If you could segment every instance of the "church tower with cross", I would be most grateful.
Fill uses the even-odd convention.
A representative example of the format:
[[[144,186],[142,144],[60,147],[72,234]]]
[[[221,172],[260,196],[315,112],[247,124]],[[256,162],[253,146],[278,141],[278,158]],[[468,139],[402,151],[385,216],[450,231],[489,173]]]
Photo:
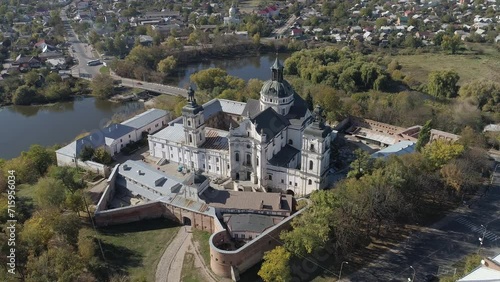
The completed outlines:
[[[278,113],[286,117],[294,103],[295,91],[288,82],[284,78],[284,68],[282,64],[277,57],[274,63],[271,67],[271,79],[266,81],[261,89],[260,96],[260,110],[263,111],[268,108],[272,108]]]
[[[189,86],[188,93],[188,104],[182,108],[182,112],[183,124],[185,136],[185,144],[189,146],[197,147],[205,142],[205,124],[203,112],[203,106],[197,104],[194,90]]]

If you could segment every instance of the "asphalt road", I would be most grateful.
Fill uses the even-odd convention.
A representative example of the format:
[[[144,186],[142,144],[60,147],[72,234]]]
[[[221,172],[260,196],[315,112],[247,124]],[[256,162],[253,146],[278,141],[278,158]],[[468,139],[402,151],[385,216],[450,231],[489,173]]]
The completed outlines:
[[[81,42],[72,28],[66,15],[66,11],[69,6],[65,6],[61,11],[60,15],[63,22],[65,22],[65,27],[67,34],[66,39],[71,45],[69,48],[71,56],[77,60],[77,63],[71,70],[72,75],[78,77],[91,80],[93,77],[98,74],[102,65],[92,66],[87,65],[88,61],[98,59],[92,49],[91,45]],[[116,80],[121,80],[123,86],[132,87],[156,92],[171,95],[187,97],[187,90],[177,87],[155,83],[147,82],[133,79],[125,78],[112,74],[113,78]]]
[[[408,278],[412,278],[415,270],[415,281],[426,281],[426,275],[432,275],[453,274],[454,269],[452,265],[468,254],[480,251],[482,255],[490,256],[500,253],[500,166],[497,166],[492,178],[492,185],[482,193],[465,205],[455,210],[443,219],[432,226],[424,229],[424,231],[416,233],[398,247],[395,251],[387,252],[374,261],[358,271],[341,280],[343,281],[408,281]],[[479,239],[484,237],[484,243],[481,249]]]

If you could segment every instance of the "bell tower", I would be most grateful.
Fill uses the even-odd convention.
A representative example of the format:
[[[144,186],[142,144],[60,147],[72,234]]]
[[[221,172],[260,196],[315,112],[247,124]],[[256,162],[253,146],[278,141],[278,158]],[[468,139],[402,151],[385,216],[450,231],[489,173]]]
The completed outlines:
[[[188,104],[182,108],[183,125],[184,129],[185,137],[185,144],[189,146],[198,147],[205,142],[205,128],[203,111],[203,107],[197,104],[194,91],[190,86],[188,92]]]

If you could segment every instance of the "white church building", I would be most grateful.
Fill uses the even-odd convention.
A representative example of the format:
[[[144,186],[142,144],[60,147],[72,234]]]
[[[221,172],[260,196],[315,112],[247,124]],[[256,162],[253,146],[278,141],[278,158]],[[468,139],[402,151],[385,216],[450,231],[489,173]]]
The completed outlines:
[[[331,141],[336,137],[336,132],[324,124],[321,107],[317,106],[312,114],[309,110],[306,103],[283,77],[283,67],[277,58],[272,67],[272,79],[265,82],[260,92],[260,100],[250,99],[245,103],[221,99],[214,99],[203,105],[198,105],[191,88],[188,93],[188,104],[182,109],[182,116],[172,121],[167,127],[155,134],[149,136],[149,147],[151,156],[169,161],[191,170],[199,170],[206,174],[238,181],[246,181],[258,188],[285,192],[296,195],[305,195],[327,186],[327,174],[329,170]]]

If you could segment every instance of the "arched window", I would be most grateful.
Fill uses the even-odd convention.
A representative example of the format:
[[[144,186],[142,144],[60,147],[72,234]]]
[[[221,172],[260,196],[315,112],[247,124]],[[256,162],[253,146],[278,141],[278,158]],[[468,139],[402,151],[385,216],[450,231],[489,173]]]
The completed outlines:
[[[309,163],[309,170],[313,170],[313,162],[312,159]]]
[[[314,145],[315,144],[311,144],[310,147],[310,151],[314,151],[315,150]]]
[[[312,180],[310,178],[308,181],[309,186],[310,185],[312,184]]]
[[[193,142],[191,133],[189,136],[189,143],[192,143]]]
[[[293,145],[293,140],[291,139],[289,139],[288,142],[289,145]]]
[[[237,151],[235,154],[235,161],[238,162],[239,162],[239,154]]]
[[[246,161],[247,165],[250,165],[251,163],[251,156],[252,155],[248,154],[246,156]]]
[[[187,122],[188,126],[191,126],[191,121],[189,119]]]

